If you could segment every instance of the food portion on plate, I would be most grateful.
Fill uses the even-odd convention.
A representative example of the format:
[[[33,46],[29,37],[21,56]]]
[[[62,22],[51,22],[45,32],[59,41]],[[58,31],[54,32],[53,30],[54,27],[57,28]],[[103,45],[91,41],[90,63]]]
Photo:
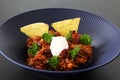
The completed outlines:
[[[52,70],[63,71],[67,71],[72,70],[84,65],[87,65],[87,63],[92,57],[92,47],[91,42],[92,44],[92,39],[90,35],[86,34],[81,34],[77,32],[78,30],[79,25],[80,21],[80,18],[75,18],[71,19],[68,19],[52,23],[51,26],[56,30],[49,30],[49,28],[48,24],[42,22],[30,24],[20,28],[21,32],[25,33],[29,38],[27,40],[27,49],[28,47],[27,53],[28,57],[27,58],[27,64],[32,67],[34,68],[46,70]]]

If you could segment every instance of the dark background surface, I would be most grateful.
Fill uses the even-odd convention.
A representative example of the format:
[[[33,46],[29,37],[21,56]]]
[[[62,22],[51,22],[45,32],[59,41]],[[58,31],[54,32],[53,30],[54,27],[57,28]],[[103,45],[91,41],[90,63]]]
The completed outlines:
[[[14,16],[24,12],[36,9],[49,8],[69,8],[82,10],[94,13],[95,14],[102,16],[106,18],[111,21],[120,28],[120,9],[119,11],[120,5],[120,0],[0,0],[0,25],[6,21],[8,19]],[[10,62],[0,55],[0,80],[48,80],[38,76],[22,68],[17,66]],[[105,66],[95,70],[83,74],[77,79],[80,80],[120,80],[120,56],[118,56],[115,60]],[[69,80],[71,80],[70,78]]]

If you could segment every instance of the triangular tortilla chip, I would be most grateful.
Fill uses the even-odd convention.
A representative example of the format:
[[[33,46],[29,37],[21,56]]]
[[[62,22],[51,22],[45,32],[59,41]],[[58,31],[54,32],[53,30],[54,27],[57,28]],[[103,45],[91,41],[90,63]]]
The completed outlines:
[[[37,22],[39,23],[34,23],[24,26],[20,28],[20,31],[27,35],[29,37],[38,36],[42,36],[44,32],[45,33],[48,33],[49,27],[49,25],[41,22]]]
[[[72,31],[75,30],[77,33],[80,21],[81,18],[74,18],[72,19],[68,19],[56,22],[52,23],[51,26],[58,32],[63,36],[65,36],[70,32],[68,31]]]

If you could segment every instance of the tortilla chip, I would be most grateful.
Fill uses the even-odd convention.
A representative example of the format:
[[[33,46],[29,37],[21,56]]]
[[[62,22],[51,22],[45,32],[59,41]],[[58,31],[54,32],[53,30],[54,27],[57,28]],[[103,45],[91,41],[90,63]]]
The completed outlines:
[[[29,37],[38,36],[42,36],[44,32],[45,33],[48,33],[49,27],[49,25],[41,22],[37,22],[39,23],[34,23],[24,26],[20,28],[20,31],[27,35]]]
[[[72,31],[75,30],[77,33],[80,21],[81,18],[74,18],[72,19],[68,19],[56,22],[52,23],[51,26],[58,32],[63,36],[65,36],[70,32],[68,31]]]

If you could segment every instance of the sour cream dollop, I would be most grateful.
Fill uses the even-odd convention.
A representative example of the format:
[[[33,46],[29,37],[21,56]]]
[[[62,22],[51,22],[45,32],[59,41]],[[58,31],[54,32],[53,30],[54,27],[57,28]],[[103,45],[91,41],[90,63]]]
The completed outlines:
[[[50,49],[53,56],[59,56],[61,52],[65,49],[68,49],[69,45],[68,47],[68,43],[65,37],[61,36],[55,36],[57,37],[52,37],[52,40],[50,45]]]

